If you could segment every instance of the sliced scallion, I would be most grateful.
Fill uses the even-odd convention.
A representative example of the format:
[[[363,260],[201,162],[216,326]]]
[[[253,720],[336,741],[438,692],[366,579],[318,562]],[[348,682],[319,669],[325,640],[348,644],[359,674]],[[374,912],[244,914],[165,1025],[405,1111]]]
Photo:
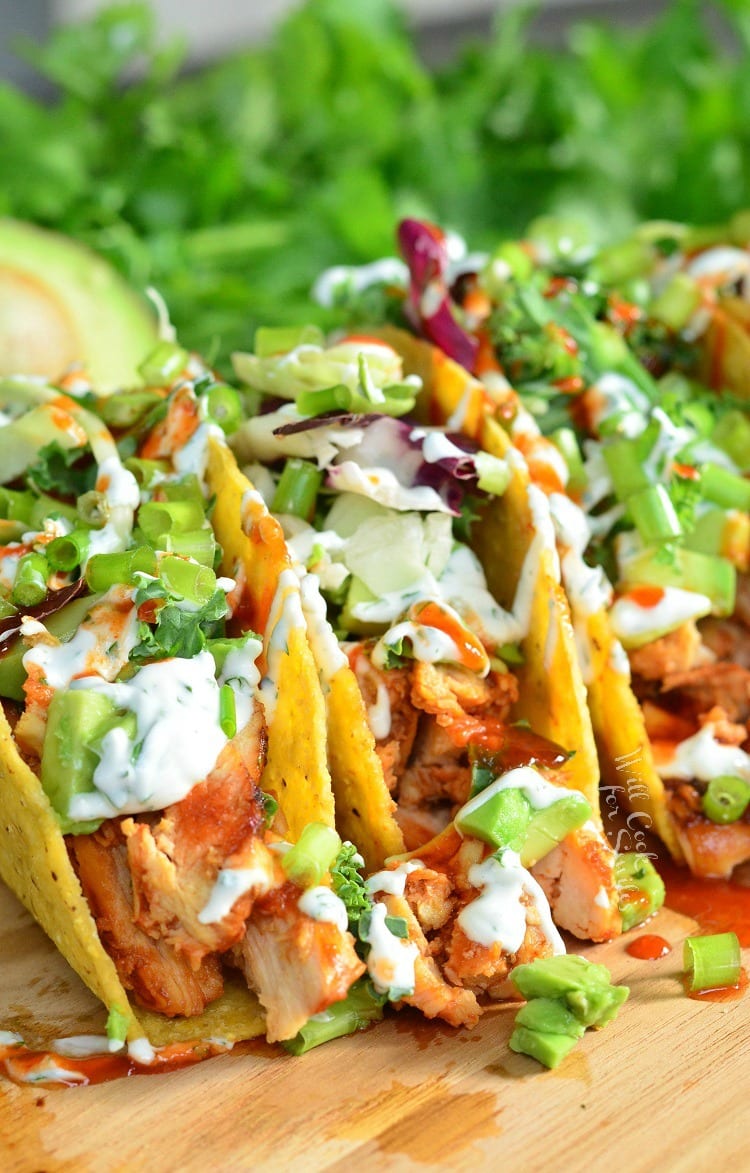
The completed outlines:
[[[741,954],[739,940],[734,932],[688,937],[684,943],[683,963],[686,974],[690,977],[690,991],[698,991],[731,987],[738,983],[741,971]]]
[[[47,583],[50,571],[49,565],[45,556],[35,552],[31,552],[22,556],[19,560],[12,590],[12,601],[19,607],[29,607],[41,602],[46,596],[48,588]]]
[[[314,513],[318,492],[322,483],[323,473],[314,463],[296,458],[290,458],[286,462],[272,501],[272,511],[278,513],[292,514],[309,521]]]
[[[234,737],[237,731],[236,706],[234,692],[229,684],[225,684],[221,686],[219,696],[219,723],[222,730],[229,740]]]
[[[333,863],[341,847],[340,837],[334,829],[320,822],[312,822],[304,828],[296,844],[281,857],[282,866],[288,878],[300,887],[313,887],[319,884]]]
[[[743,816],[750,802],[750,784],[741,777],[730,775],[721,775],[710,780],[701,801],[702,810],[708,819],[715,823],[724,825],[736,822]]]
[[[627,509],[645,545],[654,545],[676,539],[682,535],[682,527],[666,488],[662,485],[650,485],[632,494],[627,499]]]

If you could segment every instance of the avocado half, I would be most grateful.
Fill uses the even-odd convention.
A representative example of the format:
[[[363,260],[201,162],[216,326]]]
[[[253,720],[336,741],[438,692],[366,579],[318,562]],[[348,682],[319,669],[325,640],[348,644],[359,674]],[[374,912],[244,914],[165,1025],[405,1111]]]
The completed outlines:
[[[34,374],[56,379],[74,363],[82,363],[96,390],[107,391],[142,383],[136,368],[158,341],[156,318],[145,299],[139,296],[108,263],[79,242],[24,222],[0,217],[0,375]]]

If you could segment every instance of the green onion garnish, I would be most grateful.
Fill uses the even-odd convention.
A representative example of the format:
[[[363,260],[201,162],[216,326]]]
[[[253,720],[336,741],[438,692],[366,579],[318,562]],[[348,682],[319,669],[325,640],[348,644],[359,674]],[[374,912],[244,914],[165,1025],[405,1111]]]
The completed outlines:
[[[328,412],[341,411],[347,411],[351,409],[353,396],[351,391],[345,384],[338,384],[330,387],[312,390],[301,390],[297,396],[296,401],[297,412],[302,416],[315,417]]]
[[[188,353],[176,344],[164,341],[157,346],[138,367],[138,371],[147,385],[156,386],[163,386],[173,381],[184,368],[189,358]]]
[[[683,531],[668,492],[663,485],[651,485],[634,493],[627,500],[627,508],[645,545],[654,545],[673,540],[681,536]]]
[[[702,797],[702,809],[707,818],[715,823],[724,825],[736,822],[743,816],[750,802],[750,784],[739,776],[723,775],[712,779]]]
[[[48,563],[53,569],[65,572],[71,571],[85,561],[90,542],[90,534],[88,530],[79,529],[55,539],[47,545],[46,552]]]
[[[201,528],[205,520],[204,510],[199,502],[192,500],[176,500],[161,502],[148,502],[141,507],[138,516],[138,523],[147,540],[153,542],[161,535],[167,533],[178,533]]]
[[[272,503],[272,511],[276,513],[292,514],[309,521],[314,513],[317,496],[324,474],[314,463],[296,458],[290,458],[286,462],[275,492]]]
[[[711,463],[703,465],[701,471],[701,487],[705,498],[725,508],[732,508],[744,511],[750,511],[750,480]]]
[[[236,709],[235,696],[230,684],[225,684],[220,687],[219,706],[219,723],[222,730],[229,740],[234,737],[237,731]]]
[[[42,554],[31,552],[21,556],[18,564],[12,592],[12,600],[18,607],[29,607],[41,602],[46,596],[48,588],[47,581],[50,572],[50,568],[46,558]]]
[[[478,473],[478,486],[480,490],[496,496],[502,496],[508,486],[510,479],[510,469],[505,461],[490,454],[480,451],[475,454],[475,462]]]
[[[341,847],[341,840],[334,829],[320,822],[312,822],[304,828],[297,843],[281,857],[281,862],[284,870],[289,879],[300,887],[313,887],[319,884],[334,861]]]
[[[684,945],[683,963],[686,974],[690,977],[690,991],[698,991],[731,987],[738,983],[741,971],[741,954],[739,941],[736,933],[729,932],[717,934],[690,937],[685,940]]]
[[[212,569],[203,565],[187,561],[182,557],[167,555],[159,561],[159,576],[169,593],[194,604],[201,605],[206,603],[216,591],[216,575]]]
[[[135,574],[140,572],[156,577],[157,569],[157,560],[154,550],[144,545],[125,552],[104,553],[92,556],[87,562],[85,576],[89,588],[96,593],[105,592],[115,585],[131,583]]]

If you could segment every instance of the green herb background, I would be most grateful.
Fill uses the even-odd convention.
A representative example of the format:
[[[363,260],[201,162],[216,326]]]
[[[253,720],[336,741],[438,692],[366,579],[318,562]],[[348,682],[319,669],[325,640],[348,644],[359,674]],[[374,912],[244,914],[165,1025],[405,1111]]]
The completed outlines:
[[[184,76],[182,46],[162,42],[147,4],[109,7],[89,22],[61,29],[43,46],[24,45],[20,50],[57,89],[49,104],[7,86],[0,88],[0,211],[69,233],[103,252],[138,286],[155,285],[166,299],[183,342],[222,363],[234,347],[249,345],[256,325],[310,320],[309,287],[318,270],[333,263],[361,263],[394,251],[394,224],[404,214],[429,217],[462,233],[477,248],[517,234],[540,212],[584,217],[598,240],[621,235],[638,219],[660,217],[704,223],[721,220],[750,201],[750,0],[675,0],[665,14],[635,32],[590,23],[573,28],[564,47],[546,51],[530,40],[531,12],[515,10],[497,21],[493,36],[434,73],[421,64],[401,16],[384,0],[310,0],[279,28],[270,43]]]

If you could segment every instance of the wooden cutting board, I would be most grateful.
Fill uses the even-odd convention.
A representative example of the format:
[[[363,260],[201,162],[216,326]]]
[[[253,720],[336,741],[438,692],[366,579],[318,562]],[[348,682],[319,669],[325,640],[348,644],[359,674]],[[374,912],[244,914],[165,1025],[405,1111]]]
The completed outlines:
[[[745,1121],[750,1075],[750,996],[726,1002],[699,1002],[686,998],[679,978],[683,937],[696,926],[689,919],[665,910],[649,927],[676,947],[660,962],[637,961],[626,954],[623,941],[582,950],[631,987],[631,996],[616,1021],[601,1033],[589,1032],[557,1071],[549,1072],[507,1048],[514,1009],[494,1008],[471,1033],[425,1022],[411,1011],[395,1015],[374,1029],[330,1044],[297,1060],[264,1043],[249,1044],[191,1068],[161,1076],[141,1076],[92,1087],[61,1089],[0,1083],[0,1173],[92,1173],[146,1169],[150,1171],[329,1170],[548,1170],[645,1170],[742,1169],[750,1167],[750,1139]],[[103,1016],[93,999],[9,892],[0,885],[0,1028],[19,1030],[30,1041],[103,1031]]]

